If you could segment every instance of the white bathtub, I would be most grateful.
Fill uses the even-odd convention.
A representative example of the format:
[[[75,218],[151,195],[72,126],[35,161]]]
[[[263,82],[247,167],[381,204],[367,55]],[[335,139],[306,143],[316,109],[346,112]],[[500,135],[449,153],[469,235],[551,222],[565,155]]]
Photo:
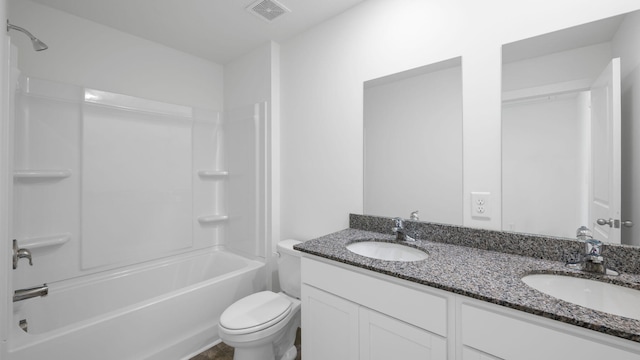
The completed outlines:
[[[265,288],[266,273],[264,263],[247,259],[225,251],[212,251],[149,264],[133,268],[49,284],[49,295],[14,303],[13,325],[9,345],[8,360],[58,359],[73,360],[101,360],[184,359],[219,341],[217,330],[218,319],[223,310],[237,299]],[[28,332],[24,332],[18,325],[23,318],[28,321]]]

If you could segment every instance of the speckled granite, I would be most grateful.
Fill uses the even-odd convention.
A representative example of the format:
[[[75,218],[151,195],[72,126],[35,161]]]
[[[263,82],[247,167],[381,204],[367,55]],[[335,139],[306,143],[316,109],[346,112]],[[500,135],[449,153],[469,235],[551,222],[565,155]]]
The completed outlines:
[[[419,238],[439,242],[482,249],[555,261],[569,262],[577,260],[584,251],[584,244],[576,239],[563,238],[511,232],[495,231],[432,223],[423,222],[405,221],[405,227]],[[630,246],[609,244],[603,246],[603,255],[607,262],[606,266],[619,272],[640,274],[640,248]],[[350,228],[371,231],[388,234],[392,234],[391,229],[394,225],[392,218],[350,214]]]
[[[378,260],[358,255],[345,248],[351,242],[375,239],[381,241],[395,241],[387,227],[392,222],[376,219],[352,216],[351,225],[355,227],[370,226],[381,232],[373,232],[352,228],[311,240],[295,246],[300,251],[414,282],[571,324],[630,340],[640,343],[640,321],[596,311],[557,299],[529,287],[520,280],[524,275],[535,273],[554,273],[593,278],[640,289],[640,275],[626,273],[616,277],[588,274],[567,268],[564,262],[549,259],[562,259],[567,251],[573,251],[573,244],[566,250],[564,245],[554,244],[551,238],[541,246],[552,246],[552,250],[540,249],[541,244],[531,242],[527,235],[520,235],[528,244],[518,247],[517,241],[509,238],[508,253],[487,250],[495,247],[500,238],[495,233],[442,225],[427,224],[427,229],[421,229],[418,239],[428,237],[437,241],[420,240],[404,244],[428,251],[429,256],[425,261],[399,262]],[[535,257],[517,255],[513,253],[530,251]],[[490,233],[492,239],[484,239]],[[471,247],[471,243],[481,245]]]

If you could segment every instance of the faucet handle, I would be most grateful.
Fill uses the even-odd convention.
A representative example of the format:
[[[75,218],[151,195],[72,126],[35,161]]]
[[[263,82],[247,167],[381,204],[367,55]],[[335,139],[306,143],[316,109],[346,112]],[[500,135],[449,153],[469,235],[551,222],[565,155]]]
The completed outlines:
[[[598,264],[603,263],[604,259],[602,255],[602,242],[598,240],[593,239],[589,239],[585,241],[585,256],[588,261]]]
[[[585,251],[586,255],[599,256],[601,255],[602,247],[602,242],[598,240],[594,239],[589,239],[585,241]]]
[[[30,251],[28,249],[22,248],[18,248],[17,241],[15,238],[13,241],[13,269],[17,269],[18,261],[18,260],[22,258],[27,258],[29,261],[29,265],[33,266],[32,256]]]
[[[391,219],[394,221],[394,225],[391,229],[391,231],[395,234],[399,234],[402,230],[403,232],[403,219],[399,217],[398,217]]]

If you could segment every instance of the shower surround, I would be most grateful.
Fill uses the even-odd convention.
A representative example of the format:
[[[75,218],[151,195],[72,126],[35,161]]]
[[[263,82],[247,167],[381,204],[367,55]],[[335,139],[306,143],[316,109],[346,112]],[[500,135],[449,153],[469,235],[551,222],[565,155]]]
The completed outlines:
[[[264,164],[263,149],[266,144],[266,103],[230,110],[223,121],[219,111],[200,109],[27,77],[19,75],[15,91],[15,116],[11,119],[13,135],[12,233],[19,247],[32,251],[33,266],[21,259],[12,274],[13,290],[48,284],[50,295],[14,302],[7,360],[13,360],[55,355],[70,358],[86,355],[82,345],[113,339],[112,350],[104,352],[105,359],[175,359],[191,355],[219,341],[215,329],[220,312],[237,299],[266,287],[267,242],[264,235]],[[142,333],[155,341],[130,342],[126,339]]]

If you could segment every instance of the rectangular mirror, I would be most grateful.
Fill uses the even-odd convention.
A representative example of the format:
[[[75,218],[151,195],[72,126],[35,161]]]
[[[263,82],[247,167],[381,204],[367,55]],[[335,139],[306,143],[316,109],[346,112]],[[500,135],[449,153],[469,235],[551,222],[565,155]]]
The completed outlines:
[[[599,240],[640,246],[639,234],[633,235],[632,221],[640,203],[639,181],[633,181],[640,151],[633,143],[633,136],[638,134],[638,97],[640,53],[640,12],[634,12],[503,45],[502,167],[502,225],[504,230],[575,238],[575,230],[582,225],[588,226]]]
[[[364,82],[364,214],[371,215],[409,218],[411,212],[419,211],[419,216],[426,221],[462,225],[462,82],[461,57]]]

